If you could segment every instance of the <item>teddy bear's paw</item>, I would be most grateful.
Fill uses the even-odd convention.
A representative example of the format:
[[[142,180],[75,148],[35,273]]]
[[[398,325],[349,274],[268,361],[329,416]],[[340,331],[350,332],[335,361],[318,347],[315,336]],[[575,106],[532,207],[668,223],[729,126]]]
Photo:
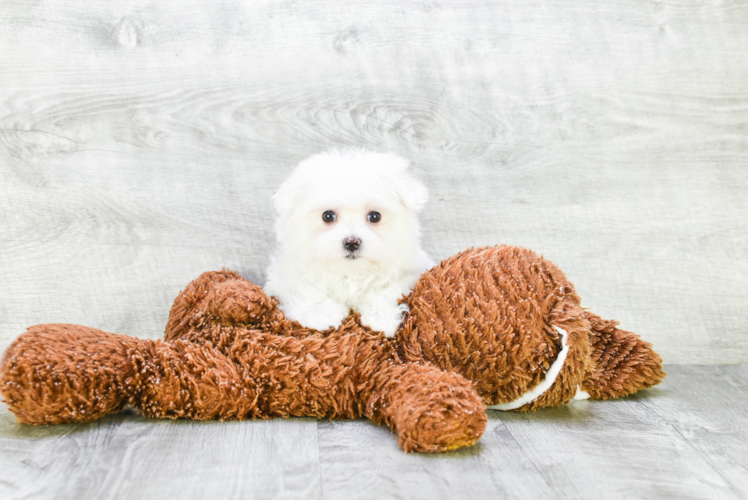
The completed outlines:
[[[592,356],[595,368],[581,386],[581,390],[587,393],[591,399],[603,400],[626,396],[658,384],[667,376],[663,370],[661,357],[654,351],[651,344],[642,340],[634,333],[619,329],[617,321],[605,320],[587,311],[585,315],[590,323],[589,337],[593,348]]]
[[[276,300],[269,296],[257,285],[247,280],[241,279],[234,279],[217,284],[209,293],[207,300],[208,312],[222,322],[232,324],[240,324],[261,327],[266,321],[271,321],[281,314]]]
[[[426,453],[452,451],[460,448],[474,445],[480,438],[486,426],[486,416],[484,410],[477,408],[473,408],[469,406],[448,406],[436,412],[428,412],[421,415],[412,427],[400,435],[400,446],[407,452],[413,451]]]
[[[34,425],[92,421],[110,413],[118,412],[127,401],[127,390],[124,381],[129,371],[128,346],[137,344],[140,340],[122,335],[117,335],[77,325],[50,324],[31,327],[11,344],[0,363],[0,395],[20,422]]]
[[[434,367],[416,364],[417,369],[412,369],[402,377],[408,380],[401,390],[394,389],[391,412],[392,422],[399,436],[399,443],[405,452],[439,452],[448,451],[475,444],[484,432],[487,422],[484,403],[469,381],[458,374],[451,372],[442,372]]]

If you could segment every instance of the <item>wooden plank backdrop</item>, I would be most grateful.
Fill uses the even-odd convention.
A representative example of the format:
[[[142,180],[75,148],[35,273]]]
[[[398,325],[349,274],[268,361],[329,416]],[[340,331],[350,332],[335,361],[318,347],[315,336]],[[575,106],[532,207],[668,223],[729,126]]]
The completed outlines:
[[[748,258],[748,4],[741,1],[642,1],[600,2],[596,0],[324,1],[306,2],[205,0],[102,2],[3,0],[0,9],[0,345],[4,347],[28,325],[43,322],[72,322],[139,336],[160,337],[171,300],[184,285],[203,271],[229,266],[260,281],[273,248],[271,195],[296,162],[328,147],[355,145],[396,152],[412,159],[415,171],[428,185],[432,198],[423,214],[425,248],[439,260],[470,246],[508,243],[529,247],[558,263],[576,285],[586,306],[647,338],[670,363],[742,363],[748,361]]]

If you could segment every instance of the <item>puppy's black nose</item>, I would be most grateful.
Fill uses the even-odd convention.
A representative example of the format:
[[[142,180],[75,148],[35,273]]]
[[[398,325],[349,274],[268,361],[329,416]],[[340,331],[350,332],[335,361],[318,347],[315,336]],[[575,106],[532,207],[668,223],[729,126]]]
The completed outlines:
[[[357,250],[361,244],[361,240],[353,236],[349,236],[343,240],[343,247],[350,252]]]

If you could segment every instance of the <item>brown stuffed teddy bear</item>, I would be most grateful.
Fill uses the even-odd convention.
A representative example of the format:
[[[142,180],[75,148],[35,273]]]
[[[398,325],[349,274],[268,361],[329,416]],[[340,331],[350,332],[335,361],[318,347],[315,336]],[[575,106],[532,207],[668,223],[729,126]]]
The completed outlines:
[[[404,451],[436,452],[472,445],[479,439],[486,426],[485,406],[526,411],[562,404],[581,394],[597,400],[623,396],[659,383],[665,375],[658,355],[634,334],[617,329],[616,324],[584,311],[573,287],[560,270],[531,251],[507,246],[468,250],[446,260],[423,275],[406,301],[410,311],[393,341],[361,325],[355,312],[338,328],[318,333],[285,318],[275,299],[266,295],[261,288],[231,271],[204,273],[179,294],[170,312],[164,341],[135,338],[76,325],[34,325],[11,344],[0,363],[0,394],[21,423],[48,424],[90,421],[134,404],[147,417],[207,420],[307,416],[337,418],[366,417],[393,428]]]

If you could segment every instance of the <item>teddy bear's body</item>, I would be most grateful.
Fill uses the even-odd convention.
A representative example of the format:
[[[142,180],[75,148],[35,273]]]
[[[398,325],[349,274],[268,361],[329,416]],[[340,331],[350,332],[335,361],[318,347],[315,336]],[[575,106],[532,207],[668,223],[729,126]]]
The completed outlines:
[[[411,309],[396,338],[407,361],[425,360],[443,369],[457,372],[474,382],[478,392],[489,405],[505,404],[519,399],[541,383],[562,349],[562,333],[568,334],[568,352],[560,372],[549,390],[518,409],[526,411],[567,403],[581,390],[594,399],[606,399],[624,396],[659,383],[664,377],[659,356],[635,334],[618,329],[616,321],[607,321],[581,308],[581,300],[564,274],[553,264],[529,250],[507,246],[466,250],[444,261],[423,275],[406,301]]]
[[[337,329],[317,333],[285,318],[274,299],[265,295],[261,288],[230,271],[204,273],[179,294],[171,310],[163,342],[118,335],[76,325],[39,325],[31,328],[10,346],[0,364],[0,393],[21,423],[42,424],[89,421],[119,410],[126,404],[137,406],[146,416],[162,418],[229,419],[311,416],[333,418],[368,418],[388,425],[398,433],[400,445],[407,451],[442,451],[476,443],[486,426],[485,405],[517,404],[522,412],[568,402],[580,389],[597,400],[626,395],[655,384],[664,377],[659,357],[639,338],[581,309],[579,299],[561,271],[530,251],[504,246],[466,251],[426,272],[406,300],[411,310],[393,342],[361,325],[355,312]],[[549,389],[532,393],[545,382]],[[560,368],[558,375],[549,373],[552,366]]]

